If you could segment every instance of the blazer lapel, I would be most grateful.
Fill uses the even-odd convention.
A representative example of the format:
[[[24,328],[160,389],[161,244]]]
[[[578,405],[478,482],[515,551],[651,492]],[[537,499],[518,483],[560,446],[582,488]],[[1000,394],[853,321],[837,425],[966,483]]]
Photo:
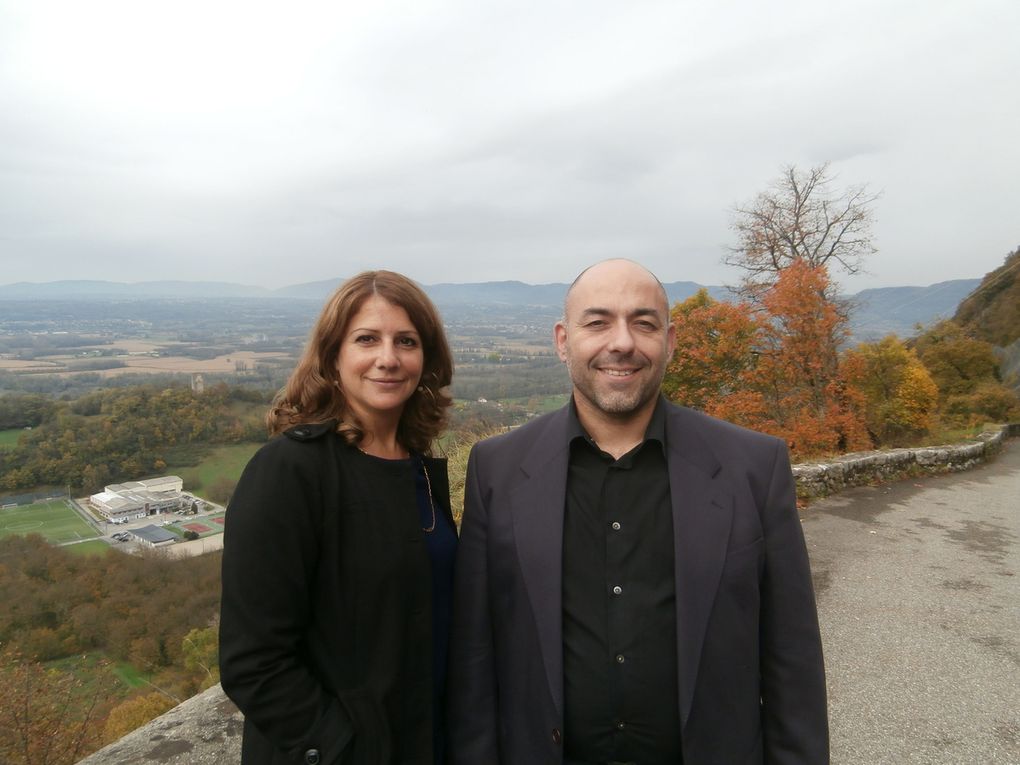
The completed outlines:
[[[674,528],[678,661],[681,726],[685,725],[690,713],[705,634],[726,556],[732,516],[732,495],[724,487],[716,485],[714,478],[721,468],[710,447],[697,432],[695,418],[682,416],[683,411],[671,407],[671,416],[667,420],[671,500]]]
[[[569,451],[566,441],[565,417],[557,417],[551,420],[542,438],[535,440],[536,446],[520,465],[521,481],[510,496],[516,552],[538,633],[543,662],[551,694],[558,713],[563,714],[562,613],[562,540]]]

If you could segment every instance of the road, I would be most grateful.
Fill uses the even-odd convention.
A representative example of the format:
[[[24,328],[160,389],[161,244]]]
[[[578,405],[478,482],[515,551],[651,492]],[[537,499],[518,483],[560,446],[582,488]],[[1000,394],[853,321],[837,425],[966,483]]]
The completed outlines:
[[[1013,440],[993,462],[965,473],[908,480],[882,486],[853,489],[811,505],[804,513],[804,527],[814,572],[828,676],[833,765],[927,764],[1020,765],[1020,440]]]

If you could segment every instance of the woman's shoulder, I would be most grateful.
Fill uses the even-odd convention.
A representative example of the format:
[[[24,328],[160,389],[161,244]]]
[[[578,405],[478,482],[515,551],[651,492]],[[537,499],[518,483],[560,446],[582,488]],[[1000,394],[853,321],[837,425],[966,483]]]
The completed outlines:
[[[336,434],[336,421],[320,423],[298,424],[274,436],[259,448],[252,460],[258,462],[307,462],[313,453],[327,451],[333,448],[335,440],[340,437]]]

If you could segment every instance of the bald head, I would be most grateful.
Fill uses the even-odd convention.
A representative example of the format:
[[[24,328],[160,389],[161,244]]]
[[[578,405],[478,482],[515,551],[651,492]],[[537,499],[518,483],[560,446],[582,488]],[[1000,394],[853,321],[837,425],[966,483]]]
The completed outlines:
[[[656,285],[661,296],[661,308],[664,315],[668,315],[668,297],[664,287],[655,275],[643,266],[633,261],[623,258],[616,258],[599,262],[585,269],[577,276],[568,289],[564,301],[564,318],[568,315],[572,298],[576,290],[589,281],[619,285],[620,290],[627,289],[626,285],[638,286],[645,282],[650,281]]]

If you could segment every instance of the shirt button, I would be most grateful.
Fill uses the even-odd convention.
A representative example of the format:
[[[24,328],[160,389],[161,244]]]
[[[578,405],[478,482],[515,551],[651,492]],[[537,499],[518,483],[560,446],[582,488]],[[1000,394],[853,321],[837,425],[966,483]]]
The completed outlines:
[[[617,585],[612,588],[613,595],[621,595],[623,591],[622,587],[618,585]]]
[[[552,739],[555,745],[560,745],[562,737],[561,731],[557,728],[552,729]]]
[[[625,661],[625,657],[621,654],[615,655],[615,659],[618,664],[623,664]]]
[[[615,521],[611,524],[611,528],[616,531],[619,531],[621,528],[621,524]]]
[[[616,724],[616,728],[619,730],[624,730],[626,726],[624,722],[619,720]]]

